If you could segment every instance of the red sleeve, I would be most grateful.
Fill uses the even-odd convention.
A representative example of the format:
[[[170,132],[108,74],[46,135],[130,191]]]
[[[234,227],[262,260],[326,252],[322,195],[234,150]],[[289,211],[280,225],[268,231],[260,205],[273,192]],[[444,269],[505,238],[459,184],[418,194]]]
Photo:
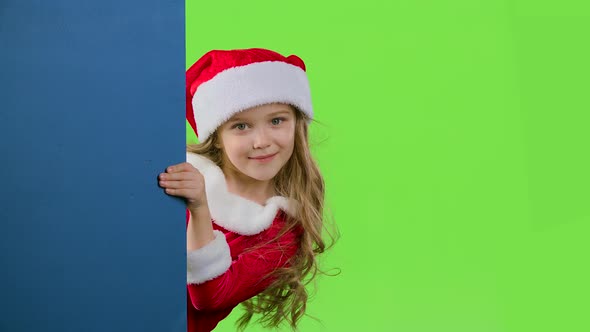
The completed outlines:
[[[287,264],[289,258],[295,254],[298,248],[298,231],[289,231],[276,240],[266,244],[253,251],[241,254],[231,261],[228,268],[221,274],[210,280],[199,283],[188,283],[187,287],[192,304],[198,310],[217,310],[227,308],[231,308],[263,291],[273,281],[269,278],[263,279],[267,274]],[[256,240],[260,243],[265,243],[274,238],[280,230],[280,225],[273,225],[270,229],[256,236]],[[219,266],[219,261],[223,261],[223,257],[217,257],[217,260],[209,262],[214,268]],[[213,249],[216,245],[212,243],[211,252],[216,253],[219,249]],[[221,247],[218,243],[217,248]]]

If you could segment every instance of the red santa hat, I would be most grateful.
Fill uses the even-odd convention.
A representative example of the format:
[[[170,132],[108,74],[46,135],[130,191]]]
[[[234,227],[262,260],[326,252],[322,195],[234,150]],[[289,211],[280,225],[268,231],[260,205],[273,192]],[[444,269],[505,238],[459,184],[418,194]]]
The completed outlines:
[[[313,113],[309,85],[303,60],[295,55],[285,56],[270,50],[259,48],[226,50],[212,50],[205,54],[186,71],[186,117],[201,142],[205,140],[221,125],[235,114],[252,107],[270,103],[279,102],[292,105],[312,119]]]

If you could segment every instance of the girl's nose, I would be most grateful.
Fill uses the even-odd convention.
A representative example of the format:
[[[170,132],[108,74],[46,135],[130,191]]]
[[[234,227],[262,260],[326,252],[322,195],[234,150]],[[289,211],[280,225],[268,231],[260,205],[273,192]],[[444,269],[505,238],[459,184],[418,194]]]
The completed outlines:
[[[270,144],[270,138],[265,129],[260,129],[256,131],[254,138],[254,148],[265,148],[269,146]]]

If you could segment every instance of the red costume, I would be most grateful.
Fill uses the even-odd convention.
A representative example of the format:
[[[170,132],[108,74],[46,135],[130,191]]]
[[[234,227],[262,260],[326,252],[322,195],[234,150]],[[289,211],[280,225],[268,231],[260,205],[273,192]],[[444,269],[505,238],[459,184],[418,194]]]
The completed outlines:
[[[200,249],[187,253],[187,308],[188,332],[210,331],[240,303],[262,292],[274,280],[264,277],[276,269],[287,265],[289,259],[297,252],[301,228],[288,232],[276,240],[272,241],[281,230],[285,223],[286,213],[292,213],[295,204],[283,197],[277,196],[270,198],[264,206],[228,192],[224,176],[220,168],[206,158],[189,152],[186,159],[201,172],[205,179],[206,193],[214,227],[215,239]],[[265,244],[249,252],[244,251],[261,244]],[[189,221],[189,213],[187,209],[187,226]]]

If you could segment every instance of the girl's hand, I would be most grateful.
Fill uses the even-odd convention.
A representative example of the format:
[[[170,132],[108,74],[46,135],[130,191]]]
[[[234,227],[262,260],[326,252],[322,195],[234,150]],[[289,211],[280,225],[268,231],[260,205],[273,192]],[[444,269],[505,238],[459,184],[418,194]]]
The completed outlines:
[[[191,211],[195,211],[202,206],[207,206],[204,177],[202,175],[197,169],[188,162],[184,162],[184,163],[173,165],[167,168],[165,173],[161,173],[159,176],[159,185],[164,188],[166,193],[173,196],[182,197],[186,200],[187,208]]]

